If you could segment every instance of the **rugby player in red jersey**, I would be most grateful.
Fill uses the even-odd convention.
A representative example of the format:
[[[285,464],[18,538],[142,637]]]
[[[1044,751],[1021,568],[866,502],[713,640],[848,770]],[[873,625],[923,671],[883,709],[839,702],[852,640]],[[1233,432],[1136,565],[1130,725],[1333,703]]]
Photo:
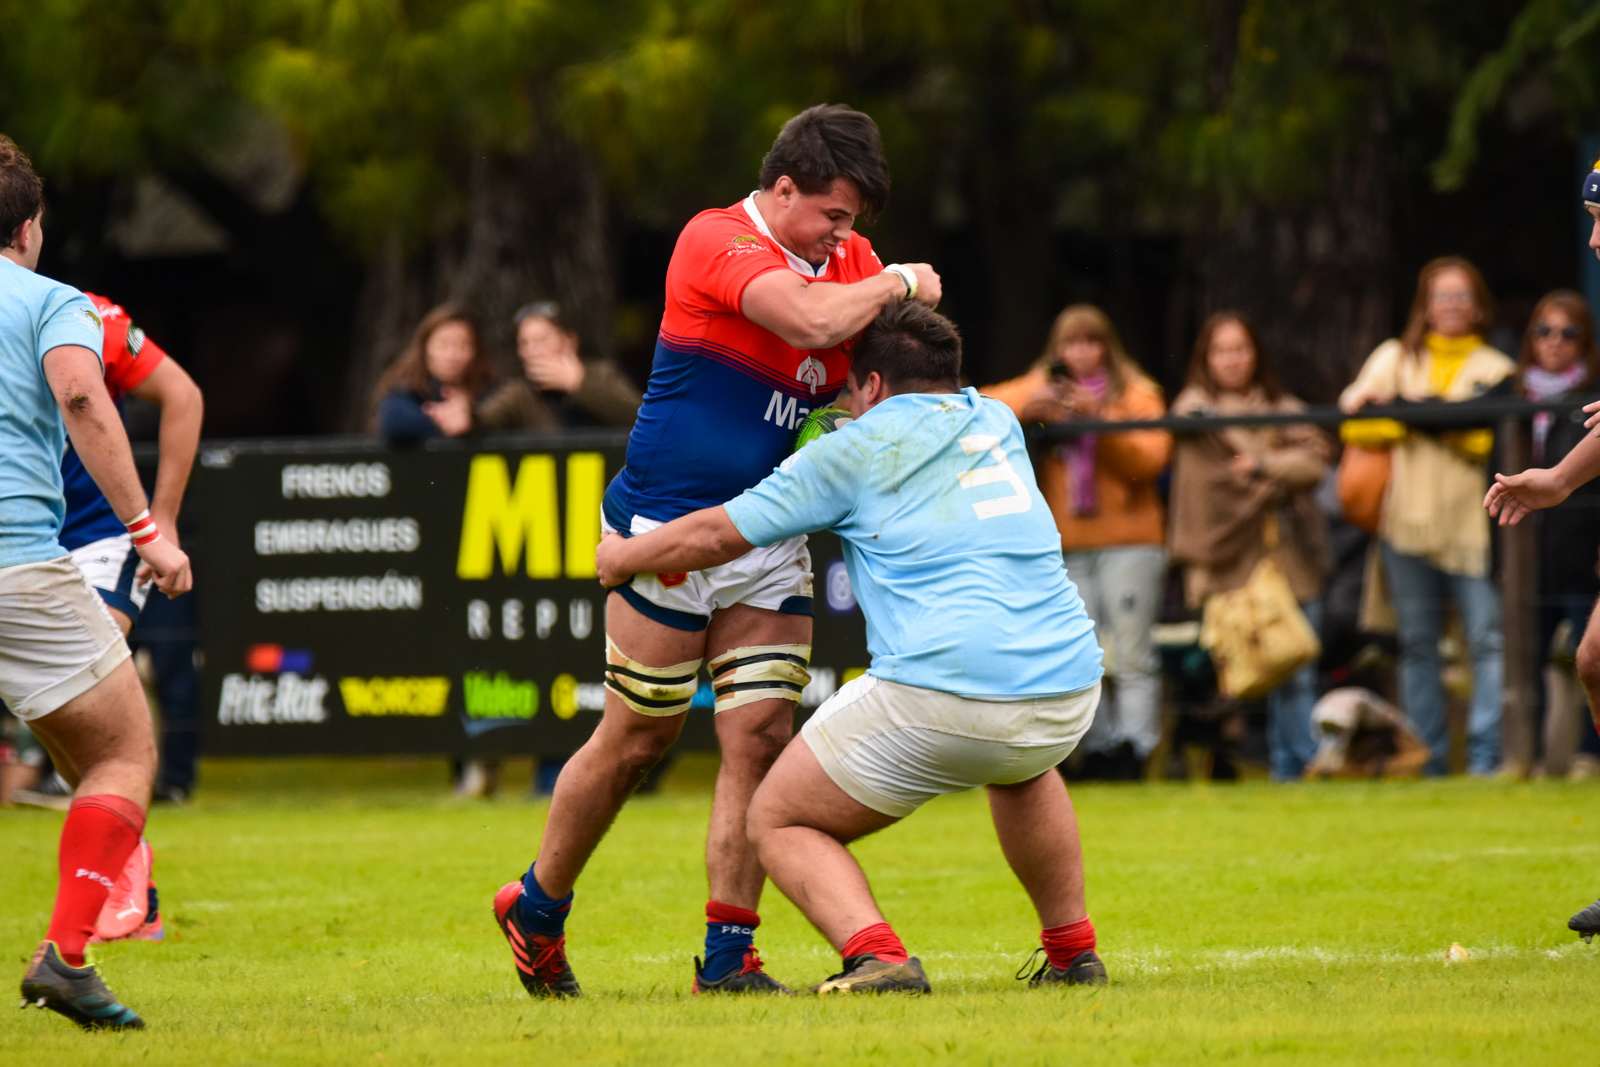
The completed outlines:
[[[928,264],[882,264],[853,224],[877,216],[889,196],[889,174],[877,128],[869,116],[840,105],[808,108],[787,122],[762,163],[758,189],[740,203],[696,215],[679,237],[666,277],[666,304],[648,388],[629,442],[626,464],[604,495],[604,529],[630,537],[702,508],[720,505],[755,485],[791,451],[796,426],[811,410],[829,405],[844,387],[853,339],[888,304],[912,298],[937,305],[941,280]],[[556,783],[537,859],[524,877],[497,892],[493,907],[524,986],[533,996],[575,996],[580,990],[566,957],[564,927],[578,876],[628,796],[680,733],[704,663],[711,673],[721,759],[705,850],[709,885],[705,961],[695,960],[696,992],[781,992],[785,988],[764,973],[753,943],[765,873],[746,832],[746,814],[754,791],[792,734],[793,710],[809,677],[813,575],[802,535],[701,572],[638,576],[607,596],[607,702],[600,726],[566,765]]]

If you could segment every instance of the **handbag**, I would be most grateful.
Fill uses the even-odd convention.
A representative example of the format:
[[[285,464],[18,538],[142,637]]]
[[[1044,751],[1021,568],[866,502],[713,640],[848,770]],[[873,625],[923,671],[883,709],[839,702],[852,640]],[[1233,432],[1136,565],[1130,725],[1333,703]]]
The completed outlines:
[[[1391,473],[1391,457],[1389,448],[1375,449],[1354,445],[1346,445],[1338,466],[1336,477],[1338,496],[1346,521],[1370,534],[1378,533],[1382,514],[1382,507]]]
[[[1278,545],[1277,515],[1268,515],[1263,532],[1268,553],[1256,564],[1243,587],[1208,597],[1203,608],[1200,644],[1210,654],[1216,669],[1220,691],[1236,700],[1256,700],[1277,688],[1322,653],[1320,641],[1301,608],[1285,575],[1271,555]]]

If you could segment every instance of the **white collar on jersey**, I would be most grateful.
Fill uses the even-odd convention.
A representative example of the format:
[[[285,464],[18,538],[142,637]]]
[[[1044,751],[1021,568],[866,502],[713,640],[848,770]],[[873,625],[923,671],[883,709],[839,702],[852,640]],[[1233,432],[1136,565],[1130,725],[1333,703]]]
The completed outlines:
[[[752,191],[743,202],[744,209],[762,235],[772,241],[783,253],[791,269],[808,278],[817,279],[825,277],[834,257],[830,255],[828,261],[820,266],[815,266],[796,255],[780,243],[772,234],[769,227],[755,203],[756,192]]]

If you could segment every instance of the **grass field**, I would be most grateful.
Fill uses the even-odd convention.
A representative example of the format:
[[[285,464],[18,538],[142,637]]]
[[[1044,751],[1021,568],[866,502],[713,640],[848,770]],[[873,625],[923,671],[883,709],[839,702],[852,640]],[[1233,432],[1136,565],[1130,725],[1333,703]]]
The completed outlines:
[[[1102,786],[1076,789],[1088,860],[1090,902],[1113,983],[1106,990],[1031,990],[1011,977],[1034,944],[1036,921],[999,857],[980,795],[946,798],[858,848],[888,914],[935,984],[933,997],[715,1000],[687,994],[702,927],[705,769],[674,772],[662,794],[635,800],[585,874],[569,928],[573,963],[587,994],[578,1002],[532,1002],[520,989],[488,909],[493,890],[523,869],[536,844],[544,806],[522,799],[466,803],[448,799],[439,763],[211,762],[195,805],[159,811],[149,830],[172,941],[107,947],[97,957],[110,982],[151,1024],[144,1034],[88,1036],[47,1012],[10,1013],[0,1031],[1,1063],[177,1064],[337,1063],[478,1064],[510,1062],[1155,1064],[1243,1059],[1268,1063],[1596,1062],[1592,1009],[1600,954],[1565,931],[1565,918],[1600,893],[1600,790],[1591,784],[1452,781],[1372,785]],[[15,980],[48,919],[59,813],[0,811],[8,862],[0,870],[1,928]],[[796,985],[826,977],[837,957],[770,888],[758,942],[773,974]],[[1470,962],[1446,963],[1452,941],[1470,949]]]

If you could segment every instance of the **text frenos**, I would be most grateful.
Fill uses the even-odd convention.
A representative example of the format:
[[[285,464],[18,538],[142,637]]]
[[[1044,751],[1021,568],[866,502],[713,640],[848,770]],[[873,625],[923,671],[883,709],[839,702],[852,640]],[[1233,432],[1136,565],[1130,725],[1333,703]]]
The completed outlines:
[[[415,518],[392,518],[360,519],[344,520],[258,521],[254,528],[255,551],[259,555],[350,553],[406,553],[414,551],[420,546],[420,526]]]
[[[223,681],[217,722],[223,725],[253,725],[296,723],[322,723],[327,717],[324,701],[329,689],[328,681],[321,675],[308,679],[293,673],[283,673],[275,679],[254,675],[228,674]]]
[[[255,586],[256,609],[262,613],[332,611],[420,610],[422,606],[422,578],[389,572],[382,576],[302,578],[280,580],[262,579]]]
[[[381,462],[343,464],[292,464],[284,466],[281,473],[282,496],[286,499],[306,498],[319,499],[341,498],[384,497],[390,492],[392,482],[388,466]]]

